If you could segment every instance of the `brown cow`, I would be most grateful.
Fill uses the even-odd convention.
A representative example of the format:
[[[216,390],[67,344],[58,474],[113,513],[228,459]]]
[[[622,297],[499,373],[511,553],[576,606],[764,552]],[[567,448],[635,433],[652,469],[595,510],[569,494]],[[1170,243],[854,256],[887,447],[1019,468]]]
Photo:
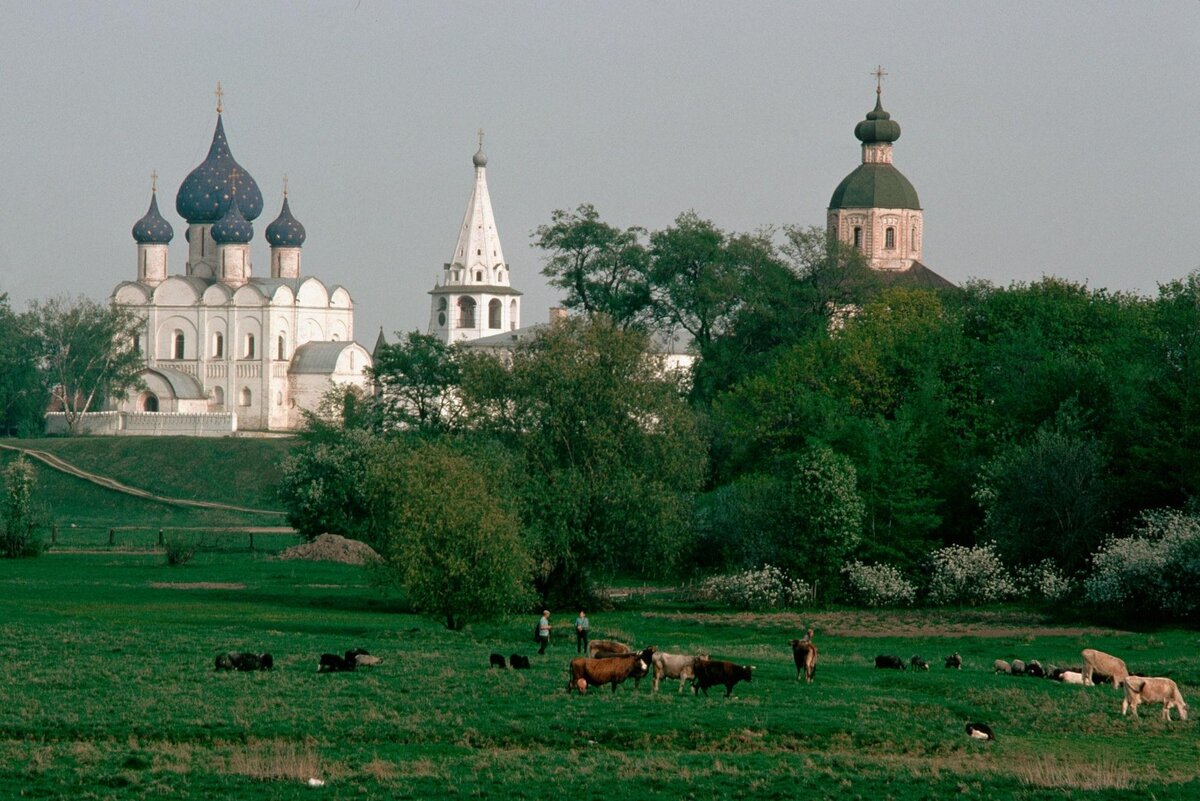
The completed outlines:
[[[632,652],[630,647],[617,641],[603,640],[596,640],[589,643],[588,648],[588,656],[591,658],[598,658],[615,655],[628,654]]]
[[[807,683],[812,683],[818,654],[817,647],[807,637],[806,640],[793,639],[790,643],[793,651],[793,656],[797,671],[797,682],[803,675]]]
[[[1162,720],[1171,720],[1170,709],[1174,706],[1179,712],[1181,720],[1188,720],[1188,706],[1184,701],[1176,683],[1170,678],[1148,678],[1131,676],[1126,678],[1122,714],[1127,714],[1132,709],[1134,717],[1138,717],[1137,707],[1143,702],[1163,704],[1162,713]]]
[[[754,666],[738,665],[729,661],[719,660],[698,659],[694,667],[695,677],[693,681],[693,693],[700,689],[707,697],[707,687],[722,684],[726,687],[726,698],[731,695],[732,687],[740,681],[751,681]]]
[[[1088,686],[1092,686],[1094,674],[1103,674],[1111,678],[1112,683],[1115,688],[1120,688],[1125,680],[1129,676],[1129,672],[1123,660],[1091,648],[1082,650],[1081,654],[1084,661],[1083,676],[1083,683]]]
[[[597,659],[582,657],[574,658],[570,664],[570,677],[567,687],[568,694],[573,689],[579,690],[578,683],[582,678],[588,686],[597,686],[610,684],[614,693],[618,684],[632,676],[639,679],[647,674],[653,657],[654,649],[647,649],[639,653],[620,655]]]

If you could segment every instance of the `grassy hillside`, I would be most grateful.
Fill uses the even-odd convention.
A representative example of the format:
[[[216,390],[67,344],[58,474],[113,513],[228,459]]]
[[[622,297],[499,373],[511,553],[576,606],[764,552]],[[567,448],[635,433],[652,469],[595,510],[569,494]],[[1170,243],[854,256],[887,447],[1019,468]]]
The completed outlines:
[[[103,437],[2,440],[7,444],[49,452],[80,468],[165,497],[211,501],[258,509],[283,511],[277,493],[281,461],[295,442],[290,439]],[[51,522],[59,524],[60,529],[103,530],[113,527],[208,527],[281,525],[282,515],[258,515],[174,506],[129,496],[65,474],[35,461],[38,479],[36,499]],[[16,454],[0,450],[0,467],[7,464]]]
[[[682,605],[665,596],[622,611],[592,611],[593,633],[683,652],[701,651],[758,666],[752,682],[735,687],[733,697],[680,695],[673,683],[654,696],[647,681],[573,696],[563,691],[574,646],[559,638],[541,658],[527,639],[533,616],[512,618],[453,633],[392,605],[366,585],[361,570],[341,565],[283,562],[247,555],[205,553],[181,568],[167,568],[158,554],[52,554],[30,561],[0,562],[0,699],[0,783],[30,796],[117,798],[442,798],[611,799],[616,794],[645,799],[771,798],[1186,799],[1200,797],[1200,753],[1193,721],[1164,723],[1148,708],[1140,720],[1121,718],[1119,692],[992,674],[992,659],[1015,657],[1070,664],[1089,644],[1122,656],[1135,671],[1174,676],[1192,701],[1200,687],[1196,632],[1172,630],[1149,634],[1059,626],[1014,610],[739,614]],[[797,683],[786,641],[814,623],[821,652],[815,684]],[[937,659],[957,649],[965,659],[964,670],[881,671],[870,666],[878,652]],[[356,646],[383,657],[383,665],[351,673],[318,675],[317,656]],[[233,649],[273,652],[275,671],[242,674],[213,671],[214,654]],[[488,669],[490,651],[531,653],[531,671]],[[998,734],[995,743],[972,742],[962,730],[968,720],[988,722]],[[321,790],[307,787],[309,777],[327,782]]]

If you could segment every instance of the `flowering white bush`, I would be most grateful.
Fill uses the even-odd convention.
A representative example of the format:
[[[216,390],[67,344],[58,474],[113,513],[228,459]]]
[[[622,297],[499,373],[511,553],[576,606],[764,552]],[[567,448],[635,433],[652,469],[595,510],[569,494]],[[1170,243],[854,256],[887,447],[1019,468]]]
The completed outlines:
[[[1200,611],[1200,598],[1196,588],[1200,578],[1200,518],[1172,510],[1158,510],[1144,513],[1139,522],[1137,533],[1130,537],[1110,539],[1093,557],[1093,572],[1085,581],[1085,597],[1094,604],[1119,609],[1125,613],[1144,613],[1184,618],[1194,616]]]
[[[749,610],[771,609],[803,605],[811,599],[812,588],[802,580],[789,578],[783,570],[770,565],[765,565],[760,569],[752,569],[730,575],[710,577],[701,583],[698,589],[699,597],[724,603],[734,607]]]
[[[935,604],[977,604],[1001,601],[1016,594],[1016,585],[997,555],[994,542],[974,547],[950,546],[936,550],[932,554],[932,567],[930,585],[930,601]]]
[[[1064,600],[1075,590],[1076,582],[1064,573],[1052,559],[1046,559],[1038,564],[1023,568],[1018,568],[1016,572],[1016,581],[1019,593],[1026,597],[1042,599],[1049,602],[1056,602]]]
[[[858,561],[843,565],[841,572],[845,575],[850,599],[869,607],[901,606],[913,604],[916,596],[916,586],[905,578],[903,574],[898,568],[887,564],[865,565]]]

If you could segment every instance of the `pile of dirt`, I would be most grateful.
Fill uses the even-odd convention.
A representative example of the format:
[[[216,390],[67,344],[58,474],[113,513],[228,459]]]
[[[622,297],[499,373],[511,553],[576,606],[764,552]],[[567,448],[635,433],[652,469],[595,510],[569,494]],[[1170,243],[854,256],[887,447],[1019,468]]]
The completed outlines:
[[[325,561],[356,565],[378,560],[379,556],[376,551],[364,542],[353,540],[337,535],[325,533],[310,542],[287,549],[279,554],[280,559],[298,559],[312,561]]]

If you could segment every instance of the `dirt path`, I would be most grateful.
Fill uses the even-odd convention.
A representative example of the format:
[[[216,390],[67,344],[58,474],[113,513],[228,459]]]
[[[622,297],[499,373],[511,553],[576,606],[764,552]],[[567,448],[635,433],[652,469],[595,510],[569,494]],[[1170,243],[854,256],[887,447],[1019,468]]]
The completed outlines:
[[[0,448],[24,454],[62,472],[90,482],[104,488],[164,504],[267,515],[285,515],[283,511],[265,510],[207,501],[172,498],[157,495],[148,491],[128,486],[113,479],[83,470],[48,452],[24,448],[0,443]]]

